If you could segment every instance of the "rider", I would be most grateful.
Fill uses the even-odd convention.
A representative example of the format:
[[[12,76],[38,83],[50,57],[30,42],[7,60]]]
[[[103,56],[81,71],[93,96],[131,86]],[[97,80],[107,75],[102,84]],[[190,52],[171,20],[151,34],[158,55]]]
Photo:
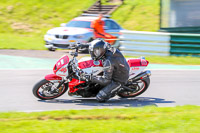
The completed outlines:
[[[96,95],[96,99],[100,102],[105,102],[110,98],[114,96],[120,90],[121,86],[125,84],[127,82],[129,75],[129,66],[126,60],[122,54],[119,50],[110,46],[110,44],[100,39],[97,39],[91,42],[90,51],[91,56],[93,60],[102,60],[103,62],[103,76],[88,76],[85,78],[89,81],[91,81],[99,84],[103,86],[104,86],[104,88],[100,90],[98,94]]]
[[[104,25],[105,25],[103,20],[101,20],[102,18],[102,14],[100,14],[98,18],[93,21],[92,20],[91,27],[91,28],[95,29],[94,30],[93,34],[94,32],[94,36],[95,40],[97,38],[102,38],[107,39],[106,41],[112,45],[115,43],[116,39],[116,37],[112,35],[105,32],[104,29]]]

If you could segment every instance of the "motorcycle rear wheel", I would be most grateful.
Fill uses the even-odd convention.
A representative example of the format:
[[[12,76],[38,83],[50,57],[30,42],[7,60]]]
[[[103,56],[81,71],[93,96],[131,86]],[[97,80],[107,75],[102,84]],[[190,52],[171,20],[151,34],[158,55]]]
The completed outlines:
[[[62,95],[67,91],[68,85],[69,84],[62,84],[60,88],[59,88],[57,92],[52,92],[52,87],[54,87],[54,88],[58,86],[59,83],[53,83],[45,79],[40,80],[38,83],[37,82],[34,86],[32,90],[33,93],[35,97],[36,97],[42,100],[48,100],[56,98]]]
[[[146,91],[150,83],[150,79],[151,78],[147,77],[143,79],[138,82],[138,86],[135,88],[134,86],[134,88],[130,85],[126,87],[128,87],[132,89],[136,89],[132,92],[128,91],[123,91],[118,93],[118,96],[122,98],[126,98],[135,97],[139,95],[140,95]]]

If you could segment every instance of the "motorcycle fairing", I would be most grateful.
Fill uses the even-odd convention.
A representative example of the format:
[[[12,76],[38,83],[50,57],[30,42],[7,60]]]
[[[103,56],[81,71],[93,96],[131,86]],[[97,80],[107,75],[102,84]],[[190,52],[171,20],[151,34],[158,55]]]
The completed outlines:
[[[68,71],[67,67],[69,62],[69,58],[66,54],[65,56],[61,57],[56,63],[54,66],[53,70],[56,75],[63,76],[68,76]]]
[[[74,87],[83,83],[85,83],[85,81],[81,81],[77,79],[73,78],[68,84],[69,88],[69,92],[72,93],[76,92],[78,89],[76,88]]]
[[[94,59],[93,61],[90,57],[84,57],[80,59],[78,63],[80,69],[81,69],[86,73],[90,74],[97,75],[103,71],[103,65],[101,60],[97,61],[99,62],[99,65],[95,65],[94,63]]]
[[[78,63],[80,69],[84,69],[92,67],[103,67],[102,61],[100,59],[99,61],[99,65],[95,65],[94,62],[95,61],[90,58],[85,57],[87,58],[82,58]]]
[[[131,58],[132,59],[127,59],[127,61],[130,67],[129,75],[129,79],[130,79],[134,77],[140,73],[142,72],[140,71],[142,71],[148,66],[149,62],[146,60],[145,59],[141,59]]]
[[[103,72],[103,67],[93,67],[89,68],[81,69],[84,70],[82,71],[88,74],[92,74],[92,75],[96,76],[102,72]]]
[[[45,76],[45,79],[49,81],[54,80],[62,80],[62,77],[59,76],[55,74],[49,74]]]
[[[138,67],[145,66],[146,67],[149,63],[147,60],[143,59],[137,59],[131,58],[133,59],[127,59],[127,61],[130,67]]]

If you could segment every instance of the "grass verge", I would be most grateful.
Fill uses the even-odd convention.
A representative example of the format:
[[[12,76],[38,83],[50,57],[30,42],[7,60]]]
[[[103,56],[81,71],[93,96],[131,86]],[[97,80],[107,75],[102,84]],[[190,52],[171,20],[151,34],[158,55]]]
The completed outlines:
[[[96,0],[85,0],[80,2],[80,0],[73,0],[69,1],[63,0],[55,1],[57,0],[36,0],[32,1],[24,0],[1,0],[0,3],[1,7],[0,8],[0,49],[44,49],[43,36],[46,32],[48,30],[55,27],[59,27],[60,23],[67,22],[81,14],[83,10],[87,10]],[[125,29],[134,30],[139,30],[154,31],[158,30],[159,14],[159,0],[126,0],[123,5],[119,8],[112,14],[112,18],[118,21]],[[104,4],[107,0],[103,0]]]
[[[104,109],[82,110],[56,111],[41,112],[25,113],[14,112],[4,113],[0,113],[0,133],[9,133],[11,132],[18,133],[24,132],[22,133],[48,133],[52,132],[61,133],[65,132],[98,133],[131,133],[129,132],[136,133],[179,133],[177,132],[186,133],[200,133],[200,106],[189,106],[166,107],[159,107],[161,108],[153,107],[125,108],[123,109]]]
[[[85,0],[80,2],[80,0],[48,0],[16,0],[1,0],[0,3],[1,7],[0,8],[0,32],[3,33],[10,33],[29,34],[33,35],[38,34],[42,35],[43,34],[48,30],[54,27],[55,27],[59,26],[61,22],[62,23],[67,22],[75,17],[79,16],[82,12],[83,10],[87,10],[95,1],[96,0]]]
[[[34,35],[28,35],[10,34],[6,33],[4,34],[0,34],[0,49],[23,49],[40,50],[45,50],[46,48],[44,46],[45,44],[42,36]]]
[[[87,0],[81,1],[81,5],[79,0],[58,0],[60,1],[54,0],[32,0],[34,1],[26,0],[1,0],[0,3],[0,49],[36,49],[41,50],[45,49],[43,39],[44,34],[46,34],[47,30],[60,26],[60,23],[64,23],[69,21],[75,17],[79,16],[82,12],[91,6],[96,0]]]
[[[160,0],[125,0],[123,5],[118,8],[112,15],[112,18],[116,20],[122,27],[129,30],[142,31],[158,31],[159,27],[159,17],[160,11],[159,13],[160,7]]]

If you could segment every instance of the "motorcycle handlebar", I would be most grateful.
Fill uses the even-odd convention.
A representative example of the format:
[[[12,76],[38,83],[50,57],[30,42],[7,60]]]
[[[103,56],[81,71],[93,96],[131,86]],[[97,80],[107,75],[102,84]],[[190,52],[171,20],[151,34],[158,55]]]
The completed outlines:
[[[85,48],[89,47],[90,44],[88,43],[77,43],[75,44],[70,44],[69,49],[75,49],[75,52],[70,53],[70,55],[74,56],[72,57],[77,57],[78,56],[78,52],[79,48]]]
[[[88,43],[83,43],[77,46],[80,48],[85,48],[89,47],[90,44]]]
[[[90,44],[88,43],[78,43],[76,44],[70,44],[69,50],[70,49],[74,49],[85,48],[89,47]]]

